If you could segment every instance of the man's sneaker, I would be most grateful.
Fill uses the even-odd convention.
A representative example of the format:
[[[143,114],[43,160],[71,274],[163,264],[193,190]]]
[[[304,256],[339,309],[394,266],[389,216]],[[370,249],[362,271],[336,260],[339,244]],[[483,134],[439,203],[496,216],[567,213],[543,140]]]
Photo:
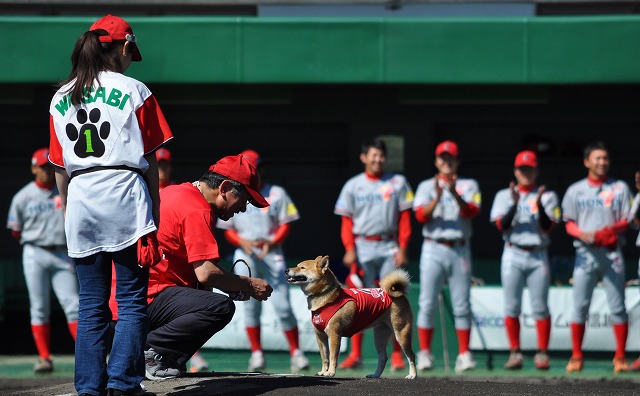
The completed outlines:
[[[433,368],[434,356],[426,350],[421,350],[418,352],[417,359],[417,369],[422,371],[427,370],[432,370]]]
[[[291,356],[291,366],[290,364],[291,371],[295,373],[300,371],[309,369],[309,361],[305,356],[302,350],[296,349]]]
[[[362,369],[363,365],[360,356],[353,355],[349,355],[338,367],[340,369]]]
[[[549,370],[550,366],[550,362],[548,354],[544,352],[539,352],[535,354],[534,359],[534,364],[537,370]]]
[[[191,373],[204,372],[209,371],[209,369],[207,361],[203,358],[201,353],[198,350],[191,358],[189,361],[189,370]]]
[[[400,351],[393,351],[391,355],[391,370],[394,371],[401,371],[405,369],[405,365],[404,356],[402,352]]]
[[[638,359],[631,363],[630,368],[631,371],[640,371],[640,358],[638,358]]]
[[[181,375],[181,371],[177,368],[178,364],[176,362],[166,358],[159,354],[152,348],[145,351],[145,375],[148,380],[161,380],[179,377]]]
[[[263,352],[261,350],[257,350],[257,351],[252,352],[251,356],[249,360],[248,371],[253,372],[264,370],[266,368],[266,364]]]
[[[455,370],[458,374],[465,371],[474,369],[477,366],[470,351],[467,351],[458,355],[456,359]]]
[[[53,370],[53,365],[52,360],[51,358],[48,358],[44,359],[40,359],[34,366],[34,372],[37,373],[51,373]]]
[[[625,358],[615,358],[613,359],[614,373],[625,372],[626,372],[630,371],[630,367],[628,363]]]
[[[578,372],[582,371],[584,362],[584,359],[581,357],[571,357],[569,362],[566,367],[566,371],[567,373]]]
[[[517,351],[511,351],[509,357],[507,361],[504,365],[504,369],[511,370],[517,370],[522,369],[523,365],[523,356],[521,352]]]

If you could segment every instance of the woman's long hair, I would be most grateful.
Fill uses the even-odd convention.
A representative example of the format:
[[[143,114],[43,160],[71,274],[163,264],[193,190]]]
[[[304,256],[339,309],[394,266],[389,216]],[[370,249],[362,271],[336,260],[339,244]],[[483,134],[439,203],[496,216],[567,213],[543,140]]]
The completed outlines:
[[[69,77],[65,80],[58,83],[58,88],[75,80],[69,91],[71,94],[71,101],[72,105],[79,105],[84,102],[85,95],[92,91],[95,81],[99,87],[100,83],[98,76],[101,71],[108,70],[118,72],[122,72],[122,66],[118,52],[123,42],[119,41],[107,43],[101,43],[98,37],[109,33],[101,28],[93,31],[88,31],[82,34],[78,39],[75,44],[71,57],[72,68]]]

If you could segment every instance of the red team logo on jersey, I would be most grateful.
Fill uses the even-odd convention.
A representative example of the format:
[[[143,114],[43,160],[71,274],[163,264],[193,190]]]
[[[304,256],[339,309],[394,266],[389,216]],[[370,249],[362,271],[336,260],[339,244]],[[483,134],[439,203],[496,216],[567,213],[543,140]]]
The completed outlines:
[[[61,210],[62,208],[62,201],[60,196],[58,195],[53,198],[54,206],[56,210]]]

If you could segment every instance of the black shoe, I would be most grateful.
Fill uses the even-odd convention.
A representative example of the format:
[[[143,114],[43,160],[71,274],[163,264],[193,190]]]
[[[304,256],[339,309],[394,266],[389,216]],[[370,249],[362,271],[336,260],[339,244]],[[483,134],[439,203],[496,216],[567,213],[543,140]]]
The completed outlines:
[[[130,392],[114,389],[108,389],[107,394],[109,396],[157,396],[155,393],[146,391],[146,390],[141,389],[137,391]]]

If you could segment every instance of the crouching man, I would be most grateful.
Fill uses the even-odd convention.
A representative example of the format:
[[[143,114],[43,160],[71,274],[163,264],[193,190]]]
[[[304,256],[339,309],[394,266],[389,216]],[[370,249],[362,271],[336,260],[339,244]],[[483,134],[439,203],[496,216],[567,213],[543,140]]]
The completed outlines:
[[[212,292],[212,288],[230,292],[241,292],[238,297],[245,300],[253,298],[263,302],[272,294],[272,287],[262,279],[236,275],[225,270],[219,265],[220,258],[214,232],[216,218],[227,220],[237,213],[244,212],[248,203],[260,208],[270,205],[257,190],[258,179],[254,168],[242,155],[223,157],[215,164],[196,182],[169,186],[161,191],[160,220],[158,239],[163,255],[162,261],[150,270],[148,301],[149,330],[145,348],[146,378],[154,380],[178,377],[186,370],[186,363],[200,347],[230,322],[235,312],[235,306],[231,298],[219,293]]]

